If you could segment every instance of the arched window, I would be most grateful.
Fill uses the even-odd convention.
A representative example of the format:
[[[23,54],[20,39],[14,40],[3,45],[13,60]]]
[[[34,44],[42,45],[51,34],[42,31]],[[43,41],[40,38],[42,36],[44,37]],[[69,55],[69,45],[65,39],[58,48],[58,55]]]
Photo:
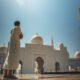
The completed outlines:
[[[56,72],[60,71],[60,64],[61,63],[57,62],[55,64],[55,70]]]

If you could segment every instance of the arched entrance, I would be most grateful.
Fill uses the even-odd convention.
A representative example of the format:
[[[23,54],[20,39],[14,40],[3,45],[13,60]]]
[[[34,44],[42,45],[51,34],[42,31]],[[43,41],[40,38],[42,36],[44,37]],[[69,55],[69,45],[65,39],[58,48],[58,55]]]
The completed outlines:
[[[55,64],[55,71],[58,72],[60,71],[60,64],[61,63],[57,62]]]
[[[44,66],[44,59],[43,61],[42,57],[37,57],[35,60],[35,73],[43,73],[44,71],[43,64]]]

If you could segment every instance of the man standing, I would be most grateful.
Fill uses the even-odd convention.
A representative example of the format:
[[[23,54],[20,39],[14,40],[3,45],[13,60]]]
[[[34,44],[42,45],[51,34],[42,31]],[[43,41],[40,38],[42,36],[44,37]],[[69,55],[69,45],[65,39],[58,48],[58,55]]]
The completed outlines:
[[[20,49],[20,39],[22,39],[23,35],[20,28],[20,22],[19,21],[15,21],[14,23],[14,27],[11,31],[11,35],[9,43],[7,56],[3,67],[4,69],[4,78],[15,78],[14,74],[13,76],[13,71],[17,69],[19,61]]]

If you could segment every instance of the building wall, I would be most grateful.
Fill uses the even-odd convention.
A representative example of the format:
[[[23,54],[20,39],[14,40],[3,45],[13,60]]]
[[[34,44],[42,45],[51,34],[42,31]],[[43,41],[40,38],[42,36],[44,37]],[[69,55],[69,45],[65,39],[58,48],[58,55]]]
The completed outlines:
[[[42,57],[42,58],[44,61],[44,66],[43,64],[44,68],[44,72],[55,72],[55,63],[58,62],[59,62],[60,66],[60,71],[58,72],[64,72],[68,71],[68,65],[69,67],[68,61],[69,57],[67,52],[64,48],[64,50],[56,50],[54,49],[50,46],[46,45],[32,44],[26,44],[24,49],[21,50],[21,59],[23,62],[23,73],[34,73],[35,65],[35,59],[38,57]]]
[[[33,44],[26,44],[24,48],[20,48],[20,59],[22,62],[22,72],[25,73],[34,73],[35,65],[35,61],[37,57],[41,57],[44,61],[44,66],[43,64],[44,70],[44,72],[55,72],[56,71],[55,68],[55,63],[58,62],[59,62],[60,66],[60,68],[59,72],[64,72],[68,71],[69,63],[69,61],[72,63],[69,59],[69,55],[66,49],[66,48],[61,49],[57,50],[52,48],[52,46],[47,45]],[[3,64],[5,60],[7,51],[7,48],[0,48],[0,63]]]
[[[7,48],[5,47],[0,47],[0,68],[3,67],[4,62],[7,54]]]
[[[69,71],[80,71],[80,59],[75,58],[71,58],[70,60],[69,58]]]

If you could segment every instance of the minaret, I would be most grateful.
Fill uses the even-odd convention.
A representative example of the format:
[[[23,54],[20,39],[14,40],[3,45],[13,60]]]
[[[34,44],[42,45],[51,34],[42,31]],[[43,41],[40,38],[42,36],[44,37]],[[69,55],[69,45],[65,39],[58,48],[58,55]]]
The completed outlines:
[[[54,44],[53,37],[51,37],[51,44],[52,48],[54,48]]]

